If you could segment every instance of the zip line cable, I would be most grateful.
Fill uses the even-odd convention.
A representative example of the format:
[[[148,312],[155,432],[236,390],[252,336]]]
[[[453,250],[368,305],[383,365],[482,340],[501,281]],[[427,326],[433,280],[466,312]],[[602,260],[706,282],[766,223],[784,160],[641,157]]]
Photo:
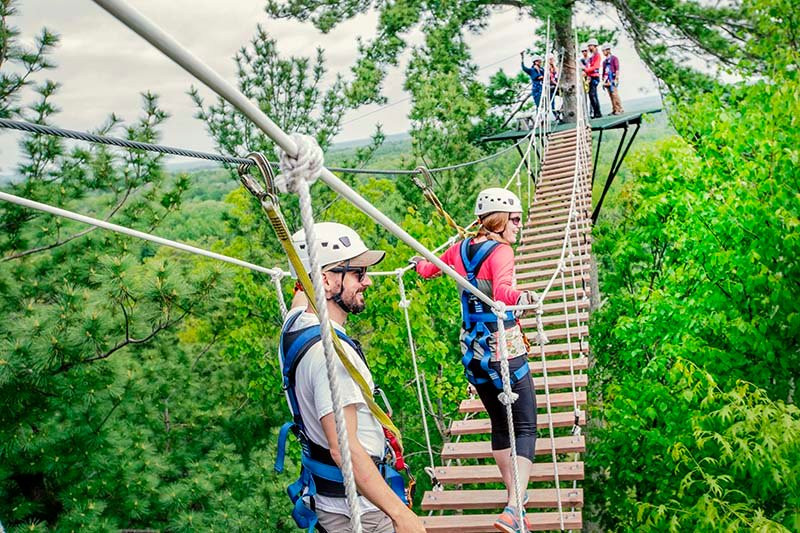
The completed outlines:
[[[47,135],[129,149],[141,150],[158,153],[238,165],[251,166],[255,164],[251,159],[211,153],[153,143],[142,142],[45,125],[22,121],[0,118],[0,128],[10,129],[29,133]],[[418,169],[413,170],[399,169],[371,169],[330,167],[330,171],[353,174],[388,175],[417,175],[421,173]],[[477,164],[493,159],[502,155],[519,145],[521,141],[515,144],[493,153],[475,160],[448,166],[429,169],[428,172],[435,173],[452,170]]]

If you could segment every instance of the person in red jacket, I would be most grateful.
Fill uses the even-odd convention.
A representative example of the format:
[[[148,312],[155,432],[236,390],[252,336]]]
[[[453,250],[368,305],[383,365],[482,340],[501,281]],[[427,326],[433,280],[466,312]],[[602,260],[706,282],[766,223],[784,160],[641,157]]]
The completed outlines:
[[[591,109],[590,112],[590,118],[601,118],[602,116],[600,109],[599,99],[597,93],[597,88],[600,82],[602,59],[598,49],[598,41],[595,39],[589,39],[587,43],[589,50],[589,57],[587,64],[584,68],[585,75],[589,81],[589,97]]]
[[[498,318],[491,309],[468,291],[460,289],[463,322],[460,337],[462,360],[468,382],[474,387],[488,413],[491,423],[491,442],[492,452],[508,492],[507,506],[494,524],[495,528],[510,533],[519,531],[525,516],[524,510],[517,509],[517,497],[514,483],[510,448],[511,444],[505,406],[497,396],[502,392],[501,365],[498,347]],[[466,239],[453,245],[441,255],[441,260],[452,267],[482,293],[492,299],[509,305],[533,303],[531,293],[514,288],[514,252],[511,246],[517,239],[521,226],[521,202],[513,192],[500,188],[491,188],[480,192],[476,201],[475,215],[479,217],[480,227],[477,236]],[[527,358],[528,350],[527,341],[514,314],[507,312],[503,318],[506,335],[506,345],[513,392],[519,395],[512,407],[520,486],[524,491],[527,487],[534,458],[536,435],[536,401]],[[437,265],[415,256],[416,272],[425,279],[438,275],[440,271]]]

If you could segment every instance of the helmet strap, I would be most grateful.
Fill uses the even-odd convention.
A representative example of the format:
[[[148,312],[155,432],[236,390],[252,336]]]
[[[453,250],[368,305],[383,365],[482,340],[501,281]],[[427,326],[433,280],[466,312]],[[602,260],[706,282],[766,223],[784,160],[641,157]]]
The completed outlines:
[[[348,268],[351,260],[347,260],[344,265],[343,273],[341,271],[341,283],[338,292],[329,298],[327,299],[333,301],[337,305],[345,312],[351,314],[356,314],[360,312],[349,305],[343,300],[342,296],[344,289],[344,283]]]

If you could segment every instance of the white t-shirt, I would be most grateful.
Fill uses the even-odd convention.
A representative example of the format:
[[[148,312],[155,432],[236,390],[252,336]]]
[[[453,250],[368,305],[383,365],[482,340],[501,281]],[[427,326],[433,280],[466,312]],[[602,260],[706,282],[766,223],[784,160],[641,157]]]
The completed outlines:
[[[324,447],[329,448],[320,420],[324,416],[333,412],[333,407],[322,342],[319,342],[311,346],[296,368],[295,381],[295,392],[307,436],[314,442]],[[342,406],[355,405],[357,413],[357,438],[370,456],[382,457],[384,452],[385,439],[382,427],[369,409],[358,385],[350,376],[336,355],[335,364]],[[315,502],[318,509],[349,516],[349,509],[345,498],[339,498],[316,495]],[[315,314],[304,312],[305,307],[296,307],[288,312],[284,324],[297,314],[302,313],[292,326],[290,332],[320,323]],[[370,387],[374,390],[374,383],[369,369],[356,352],[349,344],[342,342],[346,354]],[[378,509],[362,495],[359,499],[362,512],[370,512]],[[344,327],[332,321],[335,329],[345,333]]]

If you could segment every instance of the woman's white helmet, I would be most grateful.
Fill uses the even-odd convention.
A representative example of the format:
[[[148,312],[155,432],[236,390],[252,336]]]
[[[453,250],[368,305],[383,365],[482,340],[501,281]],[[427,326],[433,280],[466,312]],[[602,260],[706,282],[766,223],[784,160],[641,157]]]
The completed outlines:
[[[513,213],[522,211],[522,205],[517,195],[507,189],[501,188],[488,188],[480,192],[477,197],[474,214],[479,217],[494,212],[502,212]]]
[[[319,247],[319,260],[323,271],[327,268],[349,260],[349,266],[358,267],[369,267],[382,261],[385,255],[385,251],[379,250],[369,250],[357,232],[345,225],[333,222],[321,222],[314,225],[316,237]],[[310,271],[310,262],[305,239],[305,231],[301,229],[292,235],[292,242],[306,270]],[[295,269],[291,268],[292,274],[296,277]]]

